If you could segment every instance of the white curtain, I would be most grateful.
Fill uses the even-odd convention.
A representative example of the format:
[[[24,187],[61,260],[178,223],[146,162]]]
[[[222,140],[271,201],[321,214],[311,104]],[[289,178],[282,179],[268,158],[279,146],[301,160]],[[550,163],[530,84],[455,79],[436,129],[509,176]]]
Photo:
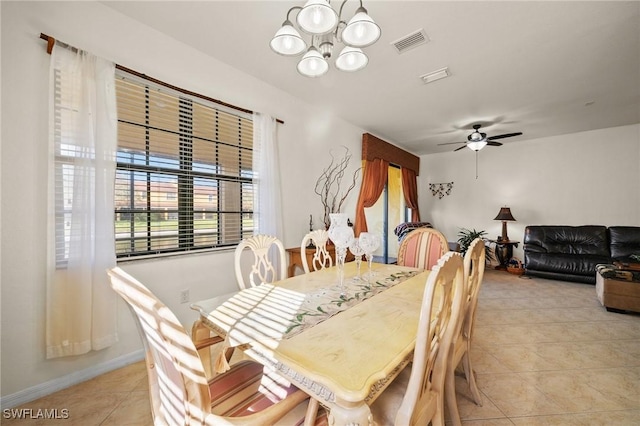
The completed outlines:
[[[271,116],[260,113],[254,113],[253,118],[254,135],[253,146],[253,165],[255,176],[254,181],[256,193],[254,200],[254,221],[256,225],[254,233],[271,235],[283,240],[283,224],[281,208],[281,188],[276,131],[276,120]]]
[[[115,92],[115,64],[81,51],[74,51],[55,45],[51,55],[49,107],[50,115],[49,167],[48,254],[46,305],[46,344],[47,358],[76,355],[105,348],[117,341],[116,320],[116,295],[109,287],[106,269],[115,266],[114,205],[115,156],[117,145],[117,116]]]

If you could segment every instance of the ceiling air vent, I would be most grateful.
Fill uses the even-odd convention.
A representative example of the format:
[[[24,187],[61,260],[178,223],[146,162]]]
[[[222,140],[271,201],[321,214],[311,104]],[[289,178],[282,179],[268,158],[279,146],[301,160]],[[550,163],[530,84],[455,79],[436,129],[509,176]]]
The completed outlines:
[[[425,29],[420,29],[391,43],[395,47],[399,54],[423,44],[426,44],[429,40],[427,35],[424,30]]]

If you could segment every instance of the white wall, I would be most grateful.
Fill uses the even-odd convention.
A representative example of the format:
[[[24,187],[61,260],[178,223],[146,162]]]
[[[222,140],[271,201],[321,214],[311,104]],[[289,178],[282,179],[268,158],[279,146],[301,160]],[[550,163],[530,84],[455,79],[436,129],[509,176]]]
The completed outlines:
[[[468,149],[421,157],[421,173],[419,177],[419,203],[422,219],[432,222],[451,241],[457,240],[460,228],[487,230],[489,238],[495,239],[501,232],[501,221],[493,221],[502,206],[509,206],[516,222],[508,222],[508,237],[522,243],[526,225],[619,225],[640,226],[640,125],[632,125],[533,140],[512,142],[506,139],[502,147],[486,147],[478,153],[478,178],[475,180],[475,153]],[[450,195],[439,199],[430,193],[428,183],[451,182],[455,183]],[[523,260],[522,244],[513,254]]]
[[[91,374],[99,365],[116,365],[141,346],[129,312],[120,305],[119,343],[108,349],[72,358],[44,360],[44,313],[47,177],[47,100],[49,56],[46,52],[46,42],[38,38],[41,32],[130,68],[175,85],[252,110],[270,113],[286,122],[278,127],[284,211],[285,235],[281,236],[286,247],[297,246],[308,227],[309,215],[313,214],[316,227],[320,225],[321,202],[313,190],[316,179],[330,160],[328,149],[345,145],[355,154],[349,173],[359,167],[362,130],[299,101],[278,90],[132,20],[99,3],[87,2],[13,2],[1,1],[2,79],[2,144],[1,195],[2,240],[1,277],[2,288],[1,385],[3,404],[55,389],[61,379]],[[236,286],[233,274],[232,251],[216,253],[165,258],[160,260],[128,262],[121,265],[147,285],[174,310],[182,323],[188,327],[197,317],[185,304],[178,304],[180,289],[189,288],[192,301],[232,291]],[[345,210],[353,218],[357,195],[354,191]]]

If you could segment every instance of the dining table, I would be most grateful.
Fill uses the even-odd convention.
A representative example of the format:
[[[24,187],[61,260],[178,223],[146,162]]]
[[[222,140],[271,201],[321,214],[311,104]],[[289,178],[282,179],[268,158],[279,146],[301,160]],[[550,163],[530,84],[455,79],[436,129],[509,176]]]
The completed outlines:
[[[228,347],[239,348],[248,356],[269,367],[307,393],[328,409],[331,422],[336,425],[368,425],[372,422],[369,406],[412,359],[424,290],[429,271],[395,265],[372,263],[371,276],[365,267],[360,275],[354,261],[344,265],[344,281],[340,283],[337,265],[332,267],[249,288],[195,303],[191,307],[199,312],[202,322],[214,332],[225,339],[223,344]],[[224,349],[215,364],[218,373],[228,368]]]

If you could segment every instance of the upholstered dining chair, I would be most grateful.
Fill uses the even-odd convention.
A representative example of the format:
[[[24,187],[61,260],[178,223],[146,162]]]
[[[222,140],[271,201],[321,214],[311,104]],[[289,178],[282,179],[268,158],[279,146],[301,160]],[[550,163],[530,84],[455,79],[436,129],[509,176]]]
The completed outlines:
[[[306,394],[257,362],[245,360],[234,364],[230,370],[207,381],[197,349],[171,310],[159,300],[142,283],[118,268],[109,269],[111,286],[124,300],[131,310],[142,338],[146,360],[151,407],[155,425],[242,425],[274,423],[307,398]]]
[[[403,370],[377,397],[370,405],[374,425],[384,426],[391,425],[407,426],[412,425],[426,425],[443,426],[445,422],[444,417],[445,379],[447,364],[450,359],[450,351],[452,340],[461,319],[464,285],[463,257],[458,253],[448,252],[436,263],[428,277],[423,296],[412,363]],[[330,414],[323,408],[318,408],[318,400],[312,399],[307,406],[300,406],[286,416],[286,420],[308,407],[304,425],[324,426],[331,423]],[[301,425],[303,421],[299,420],[296,424]]]
[[[453,339],[451,351],[451,361],[448,365],[445,383],[445,398],[451,420],[454,425],[462,425],[457,405],[455,386],[455,369],[461,362],[464,374],[473,398],[477,405],[482,406],[482,398],[476,383],[475,376],[472,366],[470,351],[475,318],[478,301],[478,297],[483,278],[485,266],[485,242],[480,238],[476,238],[469,247],[464,258],[464,276],[465,288],[463,300],[461,324],[457,329]]]
[[[407,266],[430,270],[448,250],[448,243],[445,236],[434,228],[417,228],[410,232],[402,241],[398,249],[397,264],[401,266]]]
[[[275,237],[267,235],[255,235],[241,241],[235,249],[234,261],[236,278],[240,289],[245,289],[247,285],[243,276],[241,258],[242,254],[245,249],[251,250],[253,254],[253,262],[248,277],[248,283],[252,288],[263,283],[269,283],[286,278],[286,263],[285,250],[281,241]],[[272,261],[271,257],[271,253],[276,253],[278,259]],[[274,261],[277,262],[274,266]]]
[[[327,249],[327,243],[329,239],[328,231],[320,229],[307,233],[303,238],[300,245],[302,263],[305,273],[308,273],[312,270],[319,270],[333,265],[333,260]],[[306,249],[310,242],[315,246],[315,251],[313,255],[311,265],[308,264],[307,258],[304,254]]]

